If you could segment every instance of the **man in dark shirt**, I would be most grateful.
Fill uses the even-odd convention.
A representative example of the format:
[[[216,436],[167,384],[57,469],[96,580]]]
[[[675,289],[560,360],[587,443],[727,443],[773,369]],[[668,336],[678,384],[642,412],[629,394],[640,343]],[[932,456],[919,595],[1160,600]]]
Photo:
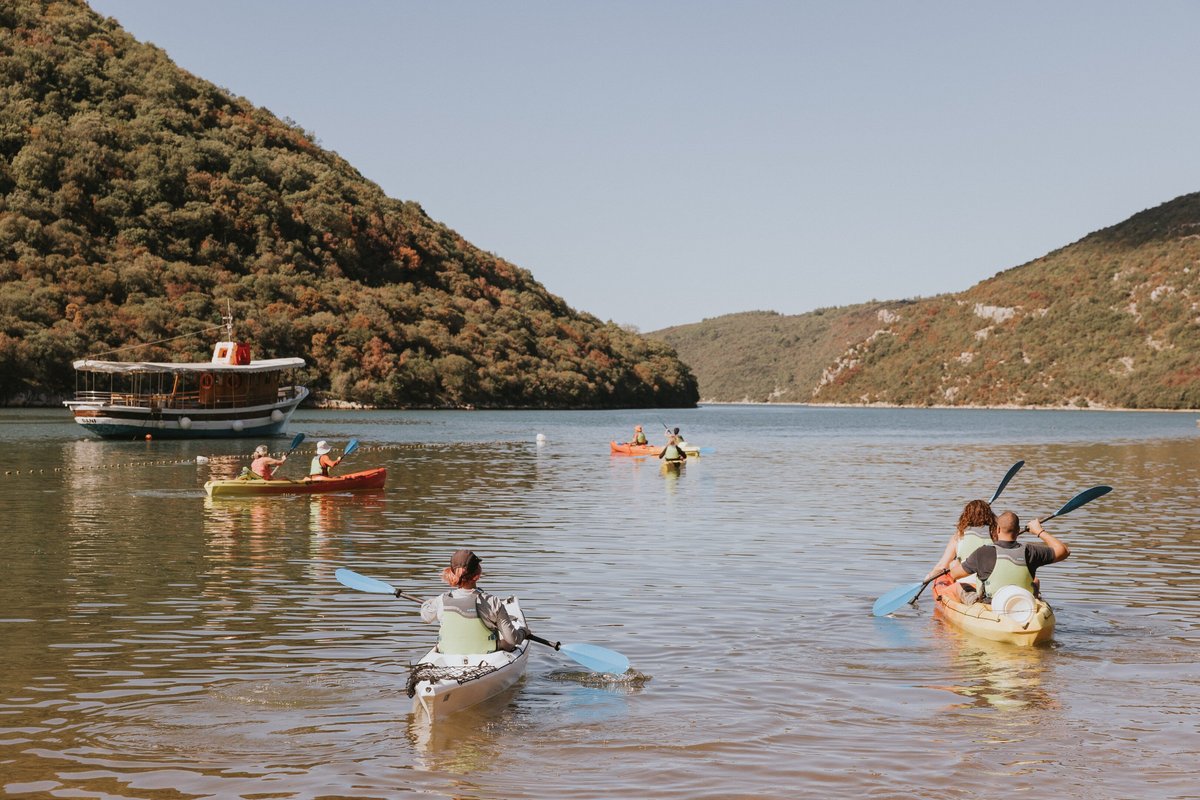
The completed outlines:
[[[1016,541],[1021,532],[1018,516],[1012,512],[1005,512],[997,518],[995,545],[978,547],[964,562],[955,561],[951,564],[950,575],[955,581],[975,573],[983,583],[986,600],[1004,586],[1017,585],[1036,592],[1036,571],[1038,567],[1066,559],[1070,553],[1069,547],[1044,530],[1037,518],[1030,523],[1029,531],[1039,538],[1041,543],[1024,544]],[[1025,557],[1019,557],[1022,550]]]

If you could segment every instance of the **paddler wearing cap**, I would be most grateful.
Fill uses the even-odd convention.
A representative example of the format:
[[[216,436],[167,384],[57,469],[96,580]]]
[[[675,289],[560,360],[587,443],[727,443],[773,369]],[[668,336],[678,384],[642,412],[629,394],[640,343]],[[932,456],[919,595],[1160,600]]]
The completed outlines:
[[[1030,522],[1028,530],[1040,539],[1040,544],[1017,542],[1021,530],[1018,516],[1009,510],[996,517],[995,544],[980,546],[962,561],[956,560],[950,564],[950,577],[957,580],[976,573],[983,584],[984,595],[981,599],[986,602],[1006,586],[1017,586],[1037,595],[1036,570],[1041,566],[1062,561],[1071,554],[1068,547],[1044,529],[1037,518]]]
[[[482,574],[481,562],[478,556],[468,549],[459,549],[452,555],[450,566],[442,571],[442,580],[452,587],[450,591],[424,602],[420,611],[422,620],[429,623],[441,622],[438,651],[445,654],[475,654],[493,652],[497,650],[511,651],[526,639],[526,630],[514,626],[500,599],[477,588],[476,584]]]
[[[332,449],[326,440],[322,440],[317,443],[316,450],[316,455],[312,460],[310,468],[310,476],[316,476],[331,477],[331,468],[340,465],[341,457],[333,459],[328,456]]]

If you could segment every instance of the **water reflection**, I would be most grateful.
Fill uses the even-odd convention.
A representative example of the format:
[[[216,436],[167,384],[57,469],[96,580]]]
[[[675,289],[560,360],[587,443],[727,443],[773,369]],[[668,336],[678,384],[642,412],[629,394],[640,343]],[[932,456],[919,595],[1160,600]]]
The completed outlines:
[[[954,708],[989,707],[1005,712],[1057,709],[1060,702],[1044,684],[1043,679],[1052,662],[1052,650],[1046,647],[1017,647],[975,637],[939,623],[935,640],[938,656],[950,664],[955,683],[933,687],[953,692],[965,700]]]

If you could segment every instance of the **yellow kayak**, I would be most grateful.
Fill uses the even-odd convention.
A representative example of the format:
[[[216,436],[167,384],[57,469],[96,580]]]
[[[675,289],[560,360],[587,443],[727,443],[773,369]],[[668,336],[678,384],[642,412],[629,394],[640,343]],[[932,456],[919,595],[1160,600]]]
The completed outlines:
[[[1022,646],[1029,646],[1049,641],[1053,634],[1055,619],[1052,608],[1042,598],[1035,599],[1032,611],[1023,622],[1007,615],[997,614],[989,603],[964,604],[958,600],[953,580],[943,575],[932,584],[936,603],[936,611],[946,622],[971,634],[985,639]]]

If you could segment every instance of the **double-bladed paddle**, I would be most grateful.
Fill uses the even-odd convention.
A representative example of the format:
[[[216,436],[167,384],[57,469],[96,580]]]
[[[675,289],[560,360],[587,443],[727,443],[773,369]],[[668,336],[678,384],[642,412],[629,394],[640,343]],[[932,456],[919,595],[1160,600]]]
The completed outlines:
[[[885,616],[895,611],[905,604],[914,604],[919,596],[929,584],[950,571],[946,569],[924,582],[917,582],[892,589],[876,600],[872,610],[874,616]],[[1011,466],[999,484],[989,503],[994,503],[1011,480],[1023,466],[1025,462],[1021,460]]]
[[[350,439],[339,460],[340,461],[355,452],[359,448],[359,443],[357,439]]]
[[[629,659],[618,652],[594,645],[583,643],[567,643],[553,642],[527,632],[526,637],[531,640],[560,651],[576,662],[596,672],[622,674],[629,669]],[[340,568],[335,571],[335,578],[346,587],[360,591],[377,594],[387,594],[422,604],[422,599],[405,593],[384,582],[364,576],[345,568]]]

